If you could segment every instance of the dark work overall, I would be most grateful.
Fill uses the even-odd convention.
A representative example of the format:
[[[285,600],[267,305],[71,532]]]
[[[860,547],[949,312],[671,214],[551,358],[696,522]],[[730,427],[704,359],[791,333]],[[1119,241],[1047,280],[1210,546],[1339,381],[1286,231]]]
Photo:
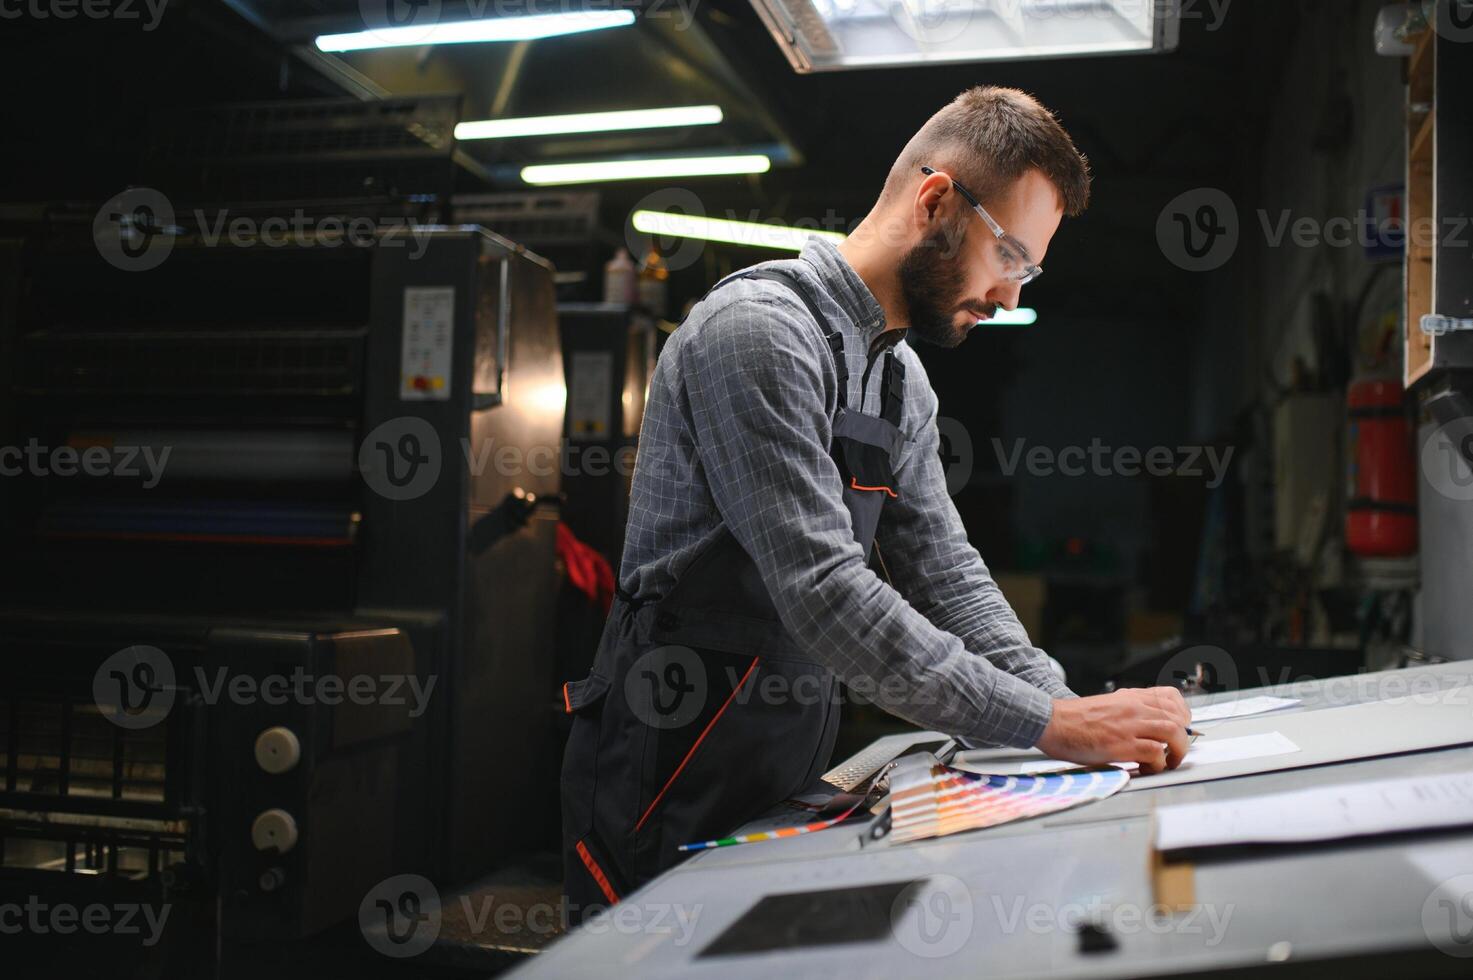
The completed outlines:
[[[634,597],[621,590],[614,603],[589,677],[564,686],[564,708],[575,716],[562,771],[564,865],[570,924],[581,921],[593,908],[608,906],[682,858],[677,845],[717,838],[809,787],[828,767],[838,725],[837,679],[827,668],[804,657],[784,628],[756,566],[729,531],[725,531],[689,565],[666,596]],[[826,332],[837,367],[839,392],[830,452],[842,476],[855,537],[868,559],[882,507],[895,494],[893,468],[902,444],[900,423],[904,368],[891,351],[885,350],[878,417],[846,408],[848,380],[841,333],[834,331],[795,277],[761,268],[735,278],[768,278],[794,289]]]

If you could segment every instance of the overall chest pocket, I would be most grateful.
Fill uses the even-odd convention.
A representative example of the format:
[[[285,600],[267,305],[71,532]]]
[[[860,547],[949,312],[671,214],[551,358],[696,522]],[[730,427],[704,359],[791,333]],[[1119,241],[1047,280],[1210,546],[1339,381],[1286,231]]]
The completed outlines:
[[[881,417],[840,409],[834,419],[832,434],[835,459],[847,490],[879,492],[891,498],[897,497],[895,465],[904,444],[903,434],[896,426]]]

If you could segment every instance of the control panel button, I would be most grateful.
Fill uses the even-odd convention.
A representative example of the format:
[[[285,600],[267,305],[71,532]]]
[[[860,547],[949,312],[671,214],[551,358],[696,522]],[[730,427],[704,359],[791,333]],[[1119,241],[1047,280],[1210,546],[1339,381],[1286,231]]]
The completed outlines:
[[[261,851],[274,850],[282,854],[289,852],[296,844],[298,837],[298,828],[295,820],[287,811],[277,808],[272,808],[260,813],[252,823],[251,834],[254,846]]]
[[[301,759],[301,746],[298,737],[291,729],[281,726],[274,726],[261,732],[255,741],[254,750],[255,758],[261,769],[270,774],[282,774],[295,768]]]

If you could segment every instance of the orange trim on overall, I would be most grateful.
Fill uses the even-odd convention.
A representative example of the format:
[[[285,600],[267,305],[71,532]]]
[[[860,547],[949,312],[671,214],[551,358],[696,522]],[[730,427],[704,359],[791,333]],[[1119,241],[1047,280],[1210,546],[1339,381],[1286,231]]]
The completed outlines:
[[[619,902],[619,897],[612,887],[605,874],[594,859],[582,840],[575,844],[575,849],[586,868],[597,884],[605,897],[611,904]]]
[[[565,682],[562,689],[563,697],[565,705],[565,713],[572,713],[573,710],[571,704],[569,696],[568,687],[569,682]]]
[[[748,668],[721,707],[702,731],[675,770],[641,816],[634,829],[638,832],[683,770],[702,742],[723,714],[759,662],[760,657],[754,657]]]
[[[856,490],[865,491],[883,491],[890,495],[890,497],[898,499],[898,493],[889,487],[885,486],[862,486],[857,483],[857,478],[851,476],[851,488]]]

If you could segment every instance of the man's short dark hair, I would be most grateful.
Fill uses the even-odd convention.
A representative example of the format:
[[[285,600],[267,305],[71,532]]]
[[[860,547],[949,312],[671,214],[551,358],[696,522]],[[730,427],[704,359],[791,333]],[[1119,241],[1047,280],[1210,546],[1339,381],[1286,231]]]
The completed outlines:
[[[1063,211],[1071,217],[1083,212],[1088,203],[1091,180],[1087,161],[1052,112],[1027,93],[1017,89],[993,86],[980,86],[965,91],[929,119],[903,149],[887,178],[884,194],[886,198],[919,177],[922,164],[950,173],[985,204],[997,197],[1031,169],[1039,169],[1056,188]]]

